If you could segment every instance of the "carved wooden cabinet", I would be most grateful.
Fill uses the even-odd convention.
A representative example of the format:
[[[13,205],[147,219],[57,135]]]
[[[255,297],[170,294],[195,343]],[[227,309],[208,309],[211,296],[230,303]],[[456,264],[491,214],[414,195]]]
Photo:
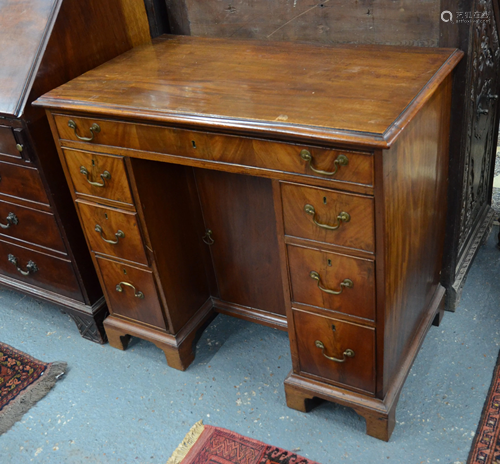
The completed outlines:
[[[102,343],[105,339],[102,322],[107,312],[105,300],[92,264],[50,132],[44,112],[31,106],[32,101],[45,92],[139,44],[150,41],[144,5],[138,2],[114,0],[104,2],[93,0],[83,2],[75,0],[0,0],[0,199],[0,284],[57,304],[72,317],[83,337]]]
[[[217,311],[285,330],[289,332],[293,369],[285,383],[288,406],[305,411],[309,400],[316,397],[350,406],[367,419],[367,433],[388,441],[395,424],[395,410],[401,388],[430,325],[442,315],[445,290],[439,283],[445,224],[446,198],[452,71],[463,55],[459,50],[356,46],[335,47],[285,43],[220,40],[170,36],[156,40],[152,46],[133,50],[41,97],[35,104],[46,107],[63,166],[111,313],[104,323],[111,345],[124,350],[131,335],[153,342],[164,351],[169,365],[183,370],[194,360],[192,345],[196,334]]]

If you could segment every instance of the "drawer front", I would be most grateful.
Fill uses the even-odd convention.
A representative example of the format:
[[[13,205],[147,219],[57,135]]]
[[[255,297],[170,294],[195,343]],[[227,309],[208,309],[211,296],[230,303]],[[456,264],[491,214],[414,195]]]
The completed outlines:
[[[0,162],[0,193],[45,204],[49,203],[46,192],[43,185],[39,174],[36,169],[4,162]]]
[[[77,205],[79,209],[84,229],[91,246],[92,251],[147,265],[148,263],[144,247],[138,225],[137,213],[132,213],[83,202],[77,200]]]
[[[375,247],[374,242],[374,207],[372,198],[359,195],[342,193],[326,189],[313,188],[284,183],[281,188],[282,196],[285,234],[297,237],[373,252]]]
[[[314,375],[340,384],[375,394],[375,330],[370,328],[296,310],[293,312],[301,373]]]
[[[351,315],[373,320],[375,319],[375,269],[373,261],[332,253],[308,249],[289,245],[288,249],[289,268],[293,301],[340,312]]]
[[[76,277],[70,261],[62,259],[28,249],[23,247],[0,241],[0,272],[3,274],[23,282],[46,289],[79,301],[83,301],[83,297]]]
[[[128,181],[125,167],[123,157],[107,155],[101,155],[80,151],[64,149],[64,152],[67,165],[76,194],[77,193],[88,195],[95,197],[105,198],[128,204],[133,204],[132,197]]]
[[[53,214],[18,205],[3,201],[0,201],[0,234],[62,252],[66,252],[65,246],[61,237],[58,225]]]
[[[21,154],[17,149],[17,143],[14,136],[12,128],[5,126],[0,126],[0,155],[3,155],[20,159],[22,157]]]
[[[100,271],[108,298],[107,300],[111,314],[123,316],[129,319],[147,324],[161,329],[166,330],[166,325],[153,276],[151,271],[136,268],[118,263],[99,257],[98,256],[97,260]]]
[[[371,186],[373,185],[373,158],[370,153],[318,148],[309,146],[257,140],[233,136],[220,135],[151,125],[145,125],[104,120],[56,115],[55,120],[60,138],[65,140],[79,141],[74,130],[68,124],[71,119],[76,124],[78,136],[91,136],[90,127],[97,122],[101,131],[95,133],[89,145],[96,144],[134,149],[200,159],[223,162],[286,172]]]

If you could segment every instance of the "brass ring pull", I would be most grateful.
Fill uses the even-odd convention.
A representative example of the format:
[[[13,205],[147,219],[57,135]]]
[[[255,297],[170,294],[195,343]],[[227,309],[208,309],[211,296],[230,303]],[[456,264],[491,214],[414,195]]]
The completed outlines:
[[[313,158],[310,152],[305,149],[301,151],[300,155],[303,160],[307,161],[310,169],[314,172],[322,175],[333,176],[337,173],[340,166],[347,166],[349,161],[346,155],[340,154],[334,162],[335,167],[334,171],[328,172],[330,171],[324,171],[314,168],[313,163]]]
[[[87,169],[83,166],[80,166],[80,173],[81,173],[86,176],[86,179],[89,184],[93,186],[100,187],[105,187],[105,181],[111,179],[111,175],[108,171],[104,171],[100,176],[102,180],[102,183],[90,181],[89,178],[89,173]]]
[[[110,244],[114,245],[118,244],[120,238],[125,238],[125,235],[123,231],[119,230],[115,233],[116,239],[117,240],[112,240],[106,239],[103,235],[103,231],[101,226],[97,224],[95,226],[95,231],[99,233],[103,241]]]
[[[101,130],[100,126],[96,123],[92,124],[90,128],[89,129],[91,133],[91,137],[83,137],[78,135],[77,132],[77,127],[76,123],[72,120],[68,120],[68,126],[73,129],[76,137],[80,140],[88,142],[93,141],[95,134],[95,133],[99,133]]]
[[[315,271],[311,271],[310,273],[310,277],[315,280],[317,281],[317,285],[320,290],[326,293],[334,295],[339,295],[343,293],[343,289],[346,288],[353,288],[353,284],[352,280],[348,279],[344,279],[344,281],[340,283],[340,290],[338,291],[331,290],[326,288],[321,285],[321,279],[319,273]]]
[[[322,352],[322,353],[324,357],[332,361],[339,363],[344,363],[346,360],[346,358],[351,358],[355,356],[355,355],[354,351],[350,349],[346,349],[343,354],[343,358],[341,359],[329,356],[325,353],[325,347],[324,345],[321,341],[317,340],[315,342],[315,346],[323,351]]]
[[[349,222],[351,217],[350,217],[349,213],[345,212],[341,212],[337,217],[337,222],[335,225],[331,225],[320,223],[316,220],[316,212],[314,206],[310,205],[311,204],[306,204],[304,208],[305,212],[313,216],[313,222],[318,226],[325,229],[330,230],[336,230],[340,227],[343,222]]]
[[[39,270],[37,266],[34,262],[30,260],[27,265],[26,268],[28,270],[24,271],[18,264],[18,260],[14,255],[10,254],[8,256],[8,261],[14,264],[16,267],[19,273],[20,273],[24,276],[27,276],[36,272]]]
[[[202,239],[204,243],[210,246],[214,244],[215,242],[212,236],[213,233],[212,230],[208,229],[207,228],[206,233],[202,238]]]
[[[7,224],[0,223],[0,227],[4,229],[6,229],[10,228],[11,225],[17,225],[19,221],[18,220],[17,216],[13,213],[11,212],[7,215],[6,222],[7,220]]]
[[[123,287],[121,286],[124,286],[132,288],[134,292],[134,296],[141,299],[144,299],[144,295],[141,291],[137,291],[134,285],[131,284],[127,282],[120,282],[120,283],[116,285],[116,291],[119,292],[123,292]]]

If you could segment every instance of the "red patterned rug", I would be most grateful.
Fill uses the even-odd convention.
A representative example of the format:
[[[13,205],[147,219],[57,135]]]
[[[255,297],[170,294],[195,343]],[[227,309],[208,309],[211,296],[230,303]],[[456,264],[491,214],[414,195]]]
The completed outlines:
[[[481,415],[481,418],[469,456],[467,464],[496,464],[500,462],[500,356],[499,356],[493,375],[491,386]]]
[[[54,385],[57,379],[65,373],[66,363],[44,363],[6,344],[0,343],[0,435],[8,431],[32,406],[46,395]]]
[[[296,454],[243,436],[221,428],[203,425],[201,421],[194,425],[166,464],[319,464]]]

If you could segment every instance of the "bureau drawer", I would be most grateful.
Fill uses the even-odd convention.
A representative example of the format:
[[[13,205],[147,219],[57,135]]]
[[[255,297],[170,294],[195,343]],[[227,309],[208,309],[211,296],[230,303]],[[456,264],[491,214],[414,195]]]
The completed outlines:
[[[375,329],[309,313],[304,311],[294,310],[293,313],[300,366],[301,373],[311,374],[336,383],[375,394]]]
[[[65,246],[61,237],[58,225],[54,216],[52,213],[45,212],[3,201],[0,201],[0,234],[61,252],[66,252]]]
[[[283,207],[285,234],[297,237],[373,252],[374,248],[374,207],[372,198],[360,195],[351,194],[325,189],[307,187],[294,184],[283,183],[281,186]]]
[[[3,274],[26,283],[46,289],[79,301],[83,301],[83,299],[77,279],[70,261],[49,255],[9,243],[0,240],[0,272]]]
[[[55,115],[55,121],[60,139],[80,142],[76,134],[93,138],[88,142],[90,147],[95,144],[152,152],[260,168],[278,172],[286,172],[371,186],[373,185],[373,158],[370,153],[322,148],[263,140],[185,130],[166,127],[59,115]],[[89,131],[93,124],[98,124],[99,132],[94,131],[94,135]],[[72,120],[76,125],[76,131],[68,124]]]
[[[0,193],[45,204],[49,203],[46,192],[37,169],[4,162],[0,162]]]
[[[97,257],[97,261],[99,269],[104,285],[110,312],[115,315],[123,316],[129,319],[147,324],[161,329],[166,330],[166,325],[153,276],[151,271],[145,270],[111,261],[101,257]]]
[[[147,265],[148,263],[137,221],[137,214],[105,207],[80,201],[76,201],[77,205],[79,209],[84,229],[91,246],[92,251]]]
[[[64,154],[75,192],[80,194],[89,195],[96,197],[105,198],[128,204],[133,204],[132,198],[125,167],[123,157],[108,155],[100,155],[92,153],[74,150],[64,149]]]
[[[0,125],[0,155],[4,155],[21,159],[21,155],[17,148],[17,143],[14,136],[13,131],[11,127],[3,126]]]
[[[364,259],[288,245],[287,246],[291,284],[292,298],[295,302],[328,309],[371,320],[375,320],[375,275],[374,262]]]

